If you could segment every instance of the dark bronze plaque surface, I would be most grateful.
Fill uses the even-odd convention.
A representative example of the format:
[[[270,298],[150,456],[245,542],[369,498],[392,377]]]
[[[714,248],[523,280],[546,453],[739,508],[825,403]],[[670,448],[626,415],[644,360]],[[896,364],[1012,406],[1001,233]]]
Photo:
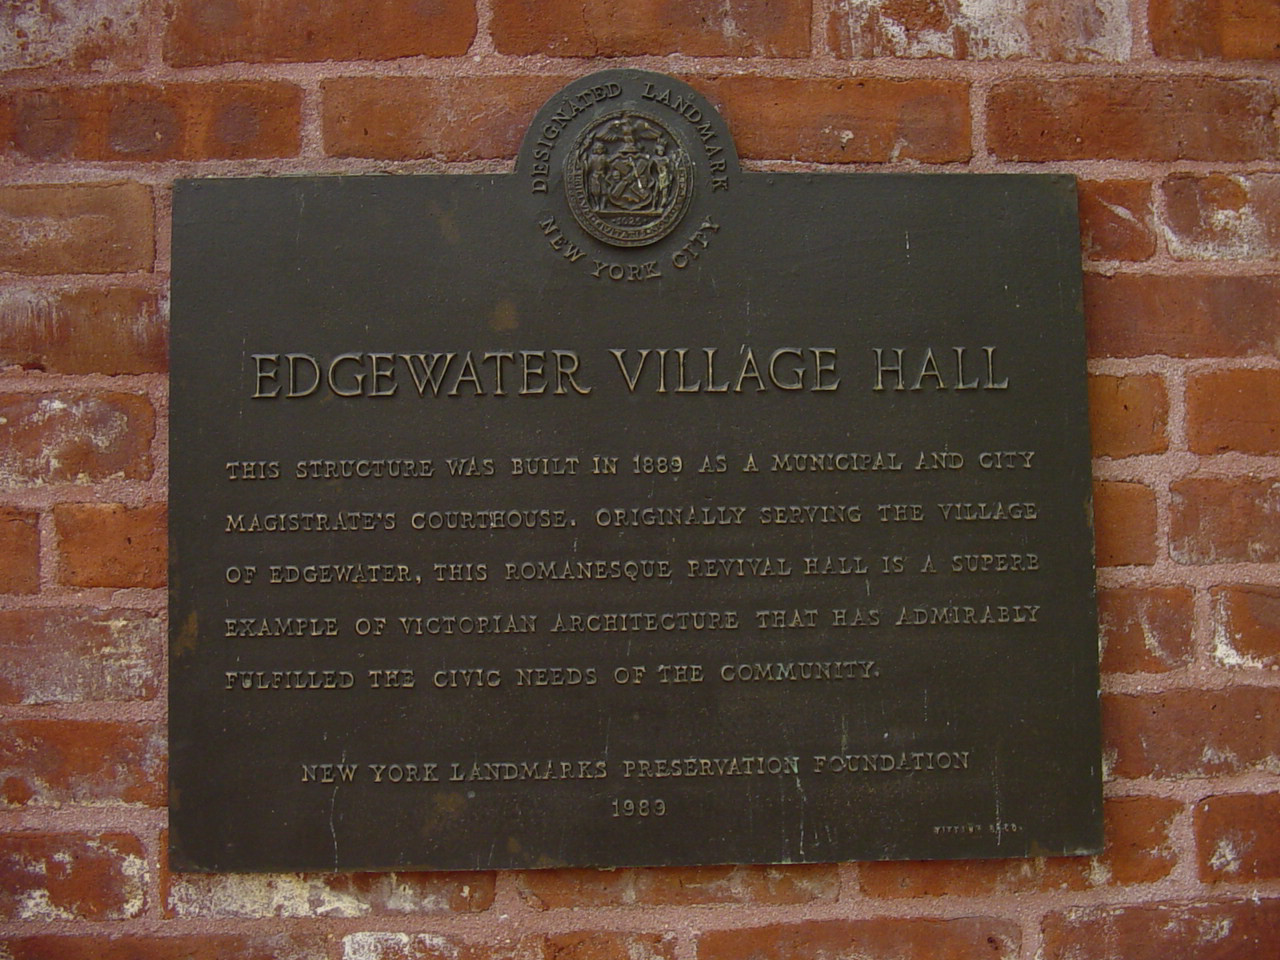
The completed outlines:
[[[514,174],[186,180],[174,192],[172,319],[170,802],[174,867],[205,870],[473,868],[1028,856],[1095,852],[1101,843],[1096,631],[1080,273],[1073,179],[1063,176],[869,175],[744,172],[715,110],[682,83],[654,74],[616,70],[571,83],[533,122]]]

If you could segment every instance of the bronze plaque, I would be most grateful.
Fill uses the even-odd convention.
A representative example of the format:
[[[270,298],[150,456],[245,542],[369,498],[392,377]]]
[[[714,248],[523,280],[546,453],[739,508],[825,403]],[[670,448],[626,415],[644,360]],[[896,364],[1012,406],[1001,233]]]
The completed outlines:
[[[742,171],[727,127],[707,100],[669,76],[620,69],[572,82],[534,119],[513,174],[185,180],[175,190],[172,307],[170,810],[174,867],[199,870],[444,869],[1031,856],[1096,852],[1101,844],[1097,652],[1080,270],[1074,183],[1070,176],[808,174]]]

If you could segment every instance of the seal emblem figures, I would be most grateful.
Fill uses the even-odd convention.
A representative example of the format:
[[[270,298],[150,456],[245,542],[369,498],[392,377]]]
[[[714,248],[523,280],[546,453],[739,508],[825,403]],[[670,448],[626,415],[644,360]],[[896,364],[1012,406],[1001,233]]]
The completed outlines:
[[[650,113],[627,107],[607,114],[582,129],[566,156],[564,184],[568,206],[581,228],[598,240],[619,247],[637,247],[656,242],[672,232],[688,210],[693,192],[693,162],[669,127]]]

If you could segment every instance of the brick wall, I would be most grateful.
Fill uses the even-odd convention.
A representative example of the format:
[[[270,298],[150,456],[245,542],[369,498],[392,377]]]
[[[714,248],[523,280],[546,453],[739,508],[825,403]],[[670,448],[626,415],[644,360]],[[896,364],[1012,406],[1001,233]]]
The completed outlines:
[[[0,935],[5,960],[531,958],[810,958],[1070,960],[1273,957],[1280,943],[1280,237],[1280,5],[1272,0],[350,0],[15,0],[0,9]],[[1107,781],[1107,851],[1097,858],[480,874],[172,876],[165,870],[165,672],[166,296],[170,183],[178,176],[507,170],[533,109],[567,78],[621,64],[679,74],[721,106],[749,167],[780,170],[1072,172],[1080,179],[1093,415]]]

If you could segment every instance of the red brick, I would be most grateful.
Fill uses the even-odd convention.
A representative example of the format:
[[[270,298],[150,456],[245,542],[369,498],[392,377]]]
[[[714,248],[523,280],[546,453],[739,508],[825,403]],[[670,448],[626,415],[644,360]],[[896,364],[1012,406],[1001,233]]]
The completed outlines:
[[[57,703],[146,700],[155,697],[164,625],[156,615],[129,609],[71,608],[22,608],[0,612],[0,703]]]
[[[133,836],[110,832],[99,837],[80,834],[0,834],[0,920],[116,920],[141,916],[145,905],[145,865],[141,843]]]
[[[177,874],[169,877],[166,908],[168,916],[253,918],[266,917],[320,917],[333,918],[390,917],[406,915],[481,912],[493,904],[495,876],[491,873],[440,873],[398,872],[394,873],[311,874],[245,874],[231,875]]]
[[[1107,800],[1104,805],[1106,849],[1102,857],[1094,858],[1105,871],[1105,882],[1109,884],[1135,884],[1156,882],[1168,876],[1176,866],[1177,856],[1171,833],[1174,821],[1182,811],[1182,803],[1172,799],[1152,797],[1125,797]]]
[[[1098,566],[1146,565],[1154,563],[1156,558],[1156,505],[1153,491],[1141,483],[1110,481],[1096,481],[1093,486],[1093,495],[1096,561]]]
[[[95,0],[91,4],[78,0],[42,0],[38,3],[7,3],[0,6],[0,36],[12,38],[0,48],[0,72],[52,66],[81,70],[93,67],[110,66],[125,69],[142,67],[146,54],[144,26],[147,0]]]
[[[864,960],[999,960],[1018,956],[1020,937],[1016,922],[986,917],[966,917],[952,920],[891,919],[807,921],[703,933],[698,936],[697,960],[826,960],[831,957]]]
[[[1247,900],[1214,900],[1119,906],[1076,907],[1046,916],[1042,926],[1044,937],[1043,960],[1243,960],[1264,960],[1280,940],[1280,900],[1251,899]]]
[[[109,375],[158,373],[167,371],[167,327],[160,297],[152,291],[125,286],[103,289],[89,288],[49,292],[31,288],[9,288],[0,290],[0,366],[13,365],[29,370],[63,374],[99,373]]]
[[[1200,357],[1275,356],[1280,339],[1280,278],[1269,276],[1212,277],[1208,276],[1155,276],[1120,274],[1110,277],[1086,273],[1084,286],[1087,339],[1090,357],[1131,357],[1153,355]]]
[[[914,161],[937,163],[967,160],[971,154],[968,84],[956,81],[928,79],[899,80],[856,78],[829,80],[779,79],[756,77],[726,77],[718,79],[691,78],[691,83],[719,106],[735,136],[737,148],[741,156],[753,159],[790,159],[825,163]]]
[[[835,867],[826,865],[781,865],[773,866],[720,866],[631,869],[605,871],[586,869],[531,871],[517,875],[521,897],[539,909],[574,908],[593,906],[642,905],[650,906],[725,903],[789,905],[835,899],[839,892],[839,878]]]
[[[1189,77],[1155,78],[1111,77],[1079,77],[1064,79],[1016,79],[995,84],[988,100],[988,139],[993,153],[1002,159],[1039,161],[1093,159],[1242,161],[1275,157],[1280,142],[1272,115],[1278,104],[1274,86],[1260,81]]]
[[[1178,174],[1165,179],[1160,187],[1164,200],[1163,228],[1171,255],[1184,260],[1225,260],[1274,259],[1280,256],[1280,175]]]
[[[1173,59],[1280,59],[1280,7],[1272,0],[1151,0],[1149,10],[1149,28],[1156,55]]]
[[[504,77],[453,79],[367,77],[330,79],[323,83],[323,124],[326,152],[332,155],[395,159],[438,158],[446,161],[514,157],[531,119],[546,99],[568,82],[568,77]]]
[[[11,150],[35,160],[88,160],[92,161],[242,159],[296,156],[300,145],[301,90],[292,84],[272,82],[228,82],[222,83],[121,84],[12,91],[0,100],[0,127],[8,131],[5,140]]]
[[[178,936],[121,935],[108,938],[99,933],[82,936],[56,936],[52,935],[0,937],[0,945],[12,960],[320,960],[329,956],[327,934],[255,933],[206,933]]]
[[[148,188],[134,183],[109,184],[39,185],[0,186],[0,269],[27,274],[83,273],[96,274],[150,269],[153,262],[153,204]]]
[[[1126,4],[1099,4],[1094,0],[1032,0],[1017,8],[1020,29],[1010,29],[1010,10],[1001,4],[969,4],[959,0],[923,3],[916,0],[836,0],[827,22],[828,43],[838,56],[853,58],[886,57],[943,57],[957,59],[1010,59],[1027,58],[1075,62],[1127,60],[1131,42]]]
[[[346,0],[342,3],[316,3],[305,0],[223,0],[213,3],[202,0],[176,0],[164,42],[165,61],[178,67],[231,62],[295,62],[337,60],[385,60],[416,56],[456,56],[466,53],[474,37],[477,23],[474,0]]]
[[[1257,771],[1280,772],[1280,688],[1238,686],[1219,690],[1177,690],[1151,695],[1114,695],[1103,698],[1103,725],[1105,749],[1112,757],[1111,775],[1121,778],[1154,777],[1164,779],[1211,777]]]
[[[674,960],[676,953],[675,936],[668,934],[601,931],[552,934],[547,936],[543,945],[544,960]]]
[[[1087,258],[1097,260],[1143,261],[1149,259],[1156,251],[1156,238],[1152,223],[1151,185],[1145,181],[1125,180],[1079,181],[1078,188],[1083,250]]]
[[[1172,483],[1170,553],[1176,561],[1188,564],[1204,564],[1228,562],[1253,562],[1270,563],[1280,560],[1280,478],[1189,478]]]
[[[155,434],[155,415],[149,399],[142,395],[117,393],[0,394],[0,482],[16,486],[42,485],[48,483],[93,483],[111,478],[146,479],[152,475],[150,447]]]
[[[1101,642],[1101,668],[1104,673],[1162,673],[1185,666],[1191,662],[1193,651],[1194,600],[1190,588],[1174,586],[1170,587],[1121,587],[1100,590],[1098,599]]]
[[[1098,457],[1121,458],[1135,455],[1161,453],[1168,449],[1167,429],[1168,403],[1163,379],[1156,375],[1136,375],[1124,376],[1094,375],[1088,381],[1093,455]]]
[[[622,5],[600,0],[494,0],[491,29],[496,49],[504,54],[596,57],[679,54],[710,57],[805,57],[810,51],[810,0],[772,0],[768,4],[746,0],[636,0]]]
[[[69,805],[137,804],[161,807],[165,801],[165,747],[163,730],[156,725],[111,722],[36,719],[0,721],[0,806],[59,807]]]
[[[167,511],[163,505],[148,505],[132,509],[119,504],[58,504],[53,511],[58,532],[60,556],[59,582],[84,587],[160,587],[165,584],[167,550],[166,533]]]
[[[5,558],[0,565],[0,593],[36,593],[39,588],[39,543],[38,516],[35,512],[0,507],[0,557]]]
[[[1087,889],[1098,886],[1155,882],[1168,876],[1176,862],[1168,832],[1182,805],[1176,801],[1143,797],[1109,800],[1105,807],[1107,848],[1102,856],[1086,857],[890,862],[863,863],[858,866],[861,892],[879,898],[918,898],[954,895],[977,897]]]
[[[1211,589],[1216,657],[1228,666],[1257,665],[1271,670],[1280,669],[1280,588],[1262,585],[1239,584],[1218,586]]]
[[[1208,797],[1196,805],[1194,813],[1197,856],[1200,880],[1211,883],[1259,881],[1280,879],[1280,832],[1275,828],[1280,821],[1280,793],[1261,794],[1239,794]]]
[[[1216,454],[1228,452],[1269,455],[1280,452],[1280,371],[1237,369],[1212,371],[1192,376],[1187,385],[1187,430],[1190,449],[1195,453]]]

